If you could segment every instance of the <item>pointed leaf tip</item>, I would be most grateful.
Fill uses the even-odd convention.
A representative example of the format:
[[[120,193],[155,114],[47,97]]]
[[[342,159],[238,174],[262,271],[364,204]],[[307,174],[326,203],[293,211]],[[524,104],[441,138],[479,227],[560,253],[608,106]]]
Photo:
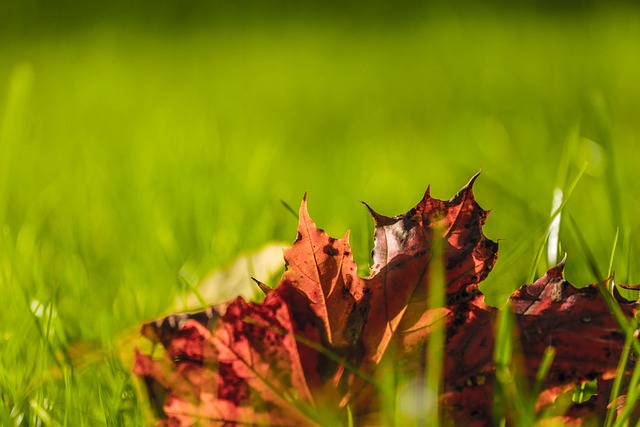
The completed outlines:
[[[253,277],[251,277],[251,278],[257,285],[262,291],[265,295],[267,295],[273,290],[269,286],[257,279]]]
[[[384,215],[382,215],[378,213],[365,202],[361,201],[362,204],[366,207],[373,219],[376,226],[381,225],[383,226],[389,224],[394,221],[393,220],[393,219]]]
[[[299,210],[299,218],[300,218],[305,214],[307,214],[308,217],[307,202],[307,192],[305,191],[303,195]]]
[[[480,175],[482,171],[483,170],[479,170],[475,175],[473,175],[466,185],[462,188],[465,189],[471,189],[473,186],[475,182]]]
[[[564,269],[566,263],[567,257],[567,252],[564,252],[563,257],[559,264],[556,266],[559,267],[562,269]]]

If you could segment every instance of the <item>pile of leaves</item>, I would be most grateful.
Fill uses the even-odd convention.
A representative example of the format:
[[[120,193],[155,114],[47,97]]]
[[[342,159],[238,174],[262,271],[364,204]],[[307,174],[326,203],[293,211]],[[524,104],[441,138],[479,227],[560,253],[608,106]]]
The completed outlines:
[[[565,423],[579,424],[588,419],[600,423],[605,417],[613,382],[632,370],[634,352],[619,366],[620,359],[631,340],[619,322],[635,318],[636,306],[615,293],[608,295],[605,282],[578,289],[562,278],[564,261],[532,284],[525,285],[511,295],[507,310],[512,310],[514,358],[512,368],[498,364],[496,356],[496,321],[502,311],[487,305],[477,285],[488,276],[497,259],[498,245],[481,232],[488,213],[477,204],[471,189],[476,176],[449,201],[431,198],[429,190],[416,206],[403,215],[387,217],[370,210],[375,222],[373,266],[369,277],[359,278],[346,235],[338,239],[329,236],[310,219],[304,199],[300,208],[296,241],[284,254],[286,271],[274,290],[260,284],[266,294],[262,302],[247,302],[241,297],[198,313],[176,314],[142,325],[142,334],[165,349],[160,356],[136,352],[134,372],[142,377],[161,426],[215,425],[377,425],[390,423],[386,394],[391,374],[394,391],[402,388],[402,382],[415,384],[425,403],[435,392],[434,405],[417,406],[423,417],[439,417],[443,424],[489,425],[500,419],[516,423],[519,408],[511,402],[502,402],[496,410],[497,395],[509,400],[509,384],[526,384],[535,389],[530,407],[535,417],[548,414]],[[570,398],[576,385],[597,379],[597,392],[586,402],[576,403]],[[428,341],[438,330],[444,334],[440,360],[429,360]],[[442,366],[436,391],[425,389],[431,366]],[[444,285],[441,301],[433,300],[433,280]],[[444,280],[437,281],[439,266]],[[624,407],[624,396],[620,398],[620,408]]]

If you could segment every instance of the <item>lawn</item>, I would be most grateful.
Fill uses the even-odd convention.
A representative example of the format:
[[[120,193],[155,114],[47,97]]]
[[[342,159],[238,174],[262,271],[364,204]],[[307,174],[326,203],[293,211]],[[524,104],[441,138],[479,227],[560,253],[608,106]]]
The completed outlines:
[[[613,265],[619,283],[638,283],[640,271],[635,260],[640,252],[640,182],[636,176],[640,160],[640,17],[634,9],[599,9],[591,13],[565,14],[439,11],[407,22],[383,25],[314,19],[251,21],[238,25],[156,28],[112,23],[9,40],[0,45],[0,386],[0,425],[143,425],[148,411],[131,375],[132,339],[141,322],[170,312],[175,297],[184,291],[180,275],[195,283],[214,270],[225,267],[239,255],[274,241],[294,241],[297,222],[281,201],[296,209],[306,190],[310,213],[318,225],[337,238],[349,230],[356,260],[366,275],[373,227],[361,199],[383,214],[398,215],[415,206],[430,183],[433,196],[448,200],[478,169],[483,171],[474,188],[481,207],[492,210],[484,234],[501,243],[498,264],[482,286],[491,304],[500,305],[513,290],[550,267],[546,248],[536,267],[533,263],[549,227],[554,191],[570,196],[562,212],[559,235],[560,249],[568,253],[566,277],[579,287],[606,277],[615,237],[619,233]],[[602,277],[595,277],[587,252],[592,253]]]

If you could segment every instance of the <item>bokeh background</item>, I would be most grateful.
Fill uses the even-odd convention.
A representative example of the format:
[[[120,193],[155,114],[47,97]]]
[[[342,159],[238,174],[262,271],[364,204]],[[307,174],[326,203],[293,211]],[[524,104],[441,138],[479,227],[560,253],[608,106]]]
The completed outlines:
[[[635,2],[555,1],[484,2],[360,1],[159,1],[0,0],[0,392],[1,425],[143,425],[145,406],[130,375],[129,358],[134,348],[121,339],[145,320],[167,313],[186,280],[197,283],[211,271],[228,266],[238,255],[275,241],[293,241],[297,222],[282,202],[296,208],[307,190],[311,216],[332,235],[341,236],[350,228],[354,253],[364,275],[368,267],[372,225],[360,199],[387,216],[403,213],[418,202],[429,183],[434,197],[449,199],[481,168],[474,192],[481,206],[492,211],[484,231],[493,240],[500,239],[500,258],[484,287],[490,303],[501,305],[506,295],[568,253],[567,278],[578,286],[595,282],[607,275],[616,233],[618,241],[612,264],[619,282],[638,282],[640,187],[636,174],[640,165],[640,11]],[[562,192],[566,200],[559,224],[559,254],[549,256],[545,245],[554,195]]]

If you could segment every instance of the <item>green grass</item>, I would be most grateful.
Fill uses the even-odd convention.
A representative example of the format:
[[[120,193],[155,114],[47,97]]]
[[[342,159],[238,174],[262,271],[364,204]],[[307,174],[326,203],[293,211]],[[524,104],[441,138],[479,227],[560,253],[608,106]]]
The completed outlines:
[[[180,273],[197,280],[241,253],[273,240],[294,240],[296,221],[280,201],[295,208],[307,190],[312,218],[332,235],[340,236],[350,227],[356,260],[366,269],[372,226],[359,200],[364,200],[381,213],[395,215],[415,205],[429,183],[436,198],[449,198],[481,167],[474,194],[484,208],[492,209],[484,233],[501,243],[497,266],[482,287],[492,304],[502,304],[506,295],[526,281],[548,229],[554,188],[567,191],[585,163],[589,163],[562,211],[559,239],[562,251],[568,251],[567,278],[578,286],[596,281],[582,244],[587,244],[599,271],[606,272],[618,228],[619,238],[612,264],[618,282],[639,282],[640,271],[633,261],[640,251],[639,229],[640,185],[636,172],[640,155],[640,96],[639,17],[634,11],[614,10],[573,17],[488,13],[463,15],[441,12],[404,26],[352,26],[322,21],[295,21],[179,31],[110,26],[0,43],[0,359],[0,424],[87,425],[142,425],[144,409],[129,372],[132,346],[123,345],[118,337],[147,319],[166,313],[182,285]],[[548,266],[543,255],[534,270],[538,277]],[[584,243],[572,233],[568,221],[576,224]]]

